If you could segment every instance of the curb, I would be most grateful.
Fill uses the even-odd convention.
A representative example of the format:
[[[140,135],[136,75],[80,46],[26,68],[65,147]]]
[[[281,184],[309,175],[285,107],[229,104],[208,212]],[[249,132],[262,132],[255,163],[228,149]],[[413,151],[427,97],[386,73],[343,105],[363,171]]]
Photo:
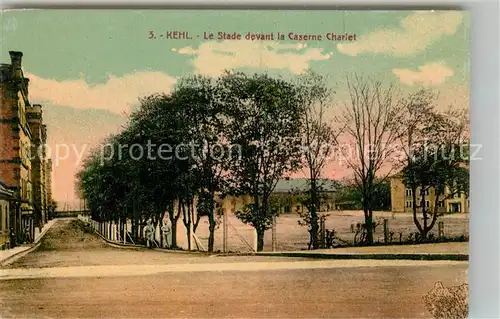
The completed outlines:
[[[42,231],[37,239],[33,242],[31,246],[26,247],[26,249],[18,252],[8,257],[3,260],[0,260],[0,266],[5,266],[23,257],[37,249],[40,245],[41,244],[41,240],[52,226],[56,223],[56,219],[52,219],[54,220],[49,227],[48,227]]]
[[[34,244],[33,246],[27,247],[27,249],[21,251],[13,255],[8,257],[0,262],[0,266],[5,266],[23,257],[37,249],[41,244],[39,240],[38,243]]]
[[[335,254],[329,253],[325,254],[319,253],[307,253],[291,252],[276,253],[268,252],[270,253],[263,252],[265,253],[257,253],[252,255],[261,256],[286,257],[308,258],[321,259],[363,259],[386,260],[439,260],[462,261],[469,261],[469,254]]]

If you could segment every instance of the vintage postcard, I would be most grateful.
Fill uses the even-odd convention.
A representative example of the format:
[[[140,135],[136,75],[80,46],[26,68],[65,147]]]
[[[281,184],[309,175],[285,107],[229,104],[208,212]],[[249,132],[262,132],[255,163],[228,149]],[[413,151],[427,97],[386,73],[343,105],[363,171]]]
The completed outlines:
[[[479,150],[469,142],[470,44],[470,13],[456,10],[391,11],[161,10],[5,10],[1,14],[0,119],[0,318],[466,318],[468,314],[469,164]]]

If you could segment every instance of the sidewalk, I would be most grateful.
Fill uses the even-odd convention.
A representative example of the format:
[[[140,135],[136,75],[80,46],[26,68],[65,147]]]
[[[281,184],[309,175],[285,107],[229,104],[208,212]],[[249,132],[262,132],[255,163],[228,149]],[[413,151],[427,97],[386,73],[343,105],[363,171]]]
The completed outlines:
[[[469,256],[468,251],[468,242],[454,242],[452,243],[420,244],[421,245],[399,245],[383,246],[361,247],[336,248],[330,249],[309,250],[299,251],[265,252],[256,253],[256,255],[271,256],[296,257],[332,259],[386,259],[417,260],[456,260],[467,261]]]
[[[38,244],[40,240],[45,234],[52,226],[58,219],[54,219],[47,222],[44,226],[40,232],[38,227],[35,228],[35,239],[33,243],[18,246],[11,249],[3,250],[0,251],[0,264],[2,264],[11,258],[28,250],[32,248]]]

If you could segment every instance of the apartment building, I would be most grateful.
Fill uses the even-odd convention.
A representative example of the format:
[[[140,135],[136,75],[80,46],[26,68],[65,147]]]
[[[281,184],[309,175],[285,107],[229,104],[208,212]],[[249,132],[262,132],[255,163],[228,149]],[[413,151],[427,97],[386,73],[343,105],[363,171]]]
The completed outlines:
[[[47,202],[48,198],[46,185],[48,164],[44,150],[39,152],[41,146],[45,144],[47,132],[42,117],[41,105],[32,105],[29,99],[29,79],[24,76],[22,65],[23,52],[10,51],[11,64],[0,64],[0,178],[7,189],[13,192],[13,197],[10,201],[9,210],[9,226],[14,229],[17,238],[20,242],[28,235],[34,239],[34,226],[42,227],[46,220]]]

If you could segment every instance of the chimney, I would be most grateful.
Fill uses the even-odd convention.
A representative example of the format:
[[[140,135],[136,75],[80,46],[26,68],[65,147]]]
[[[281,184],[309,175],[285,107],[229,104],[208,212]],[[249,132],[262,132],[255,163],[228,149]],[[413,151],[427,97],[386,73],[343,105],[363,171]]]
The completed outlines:
[[[21,71],[22,59],[23,53],[18,51],[9,51],[9,52],[11,59],[11,63],[13,79],[14,78],[20,79],[22,73]]]

